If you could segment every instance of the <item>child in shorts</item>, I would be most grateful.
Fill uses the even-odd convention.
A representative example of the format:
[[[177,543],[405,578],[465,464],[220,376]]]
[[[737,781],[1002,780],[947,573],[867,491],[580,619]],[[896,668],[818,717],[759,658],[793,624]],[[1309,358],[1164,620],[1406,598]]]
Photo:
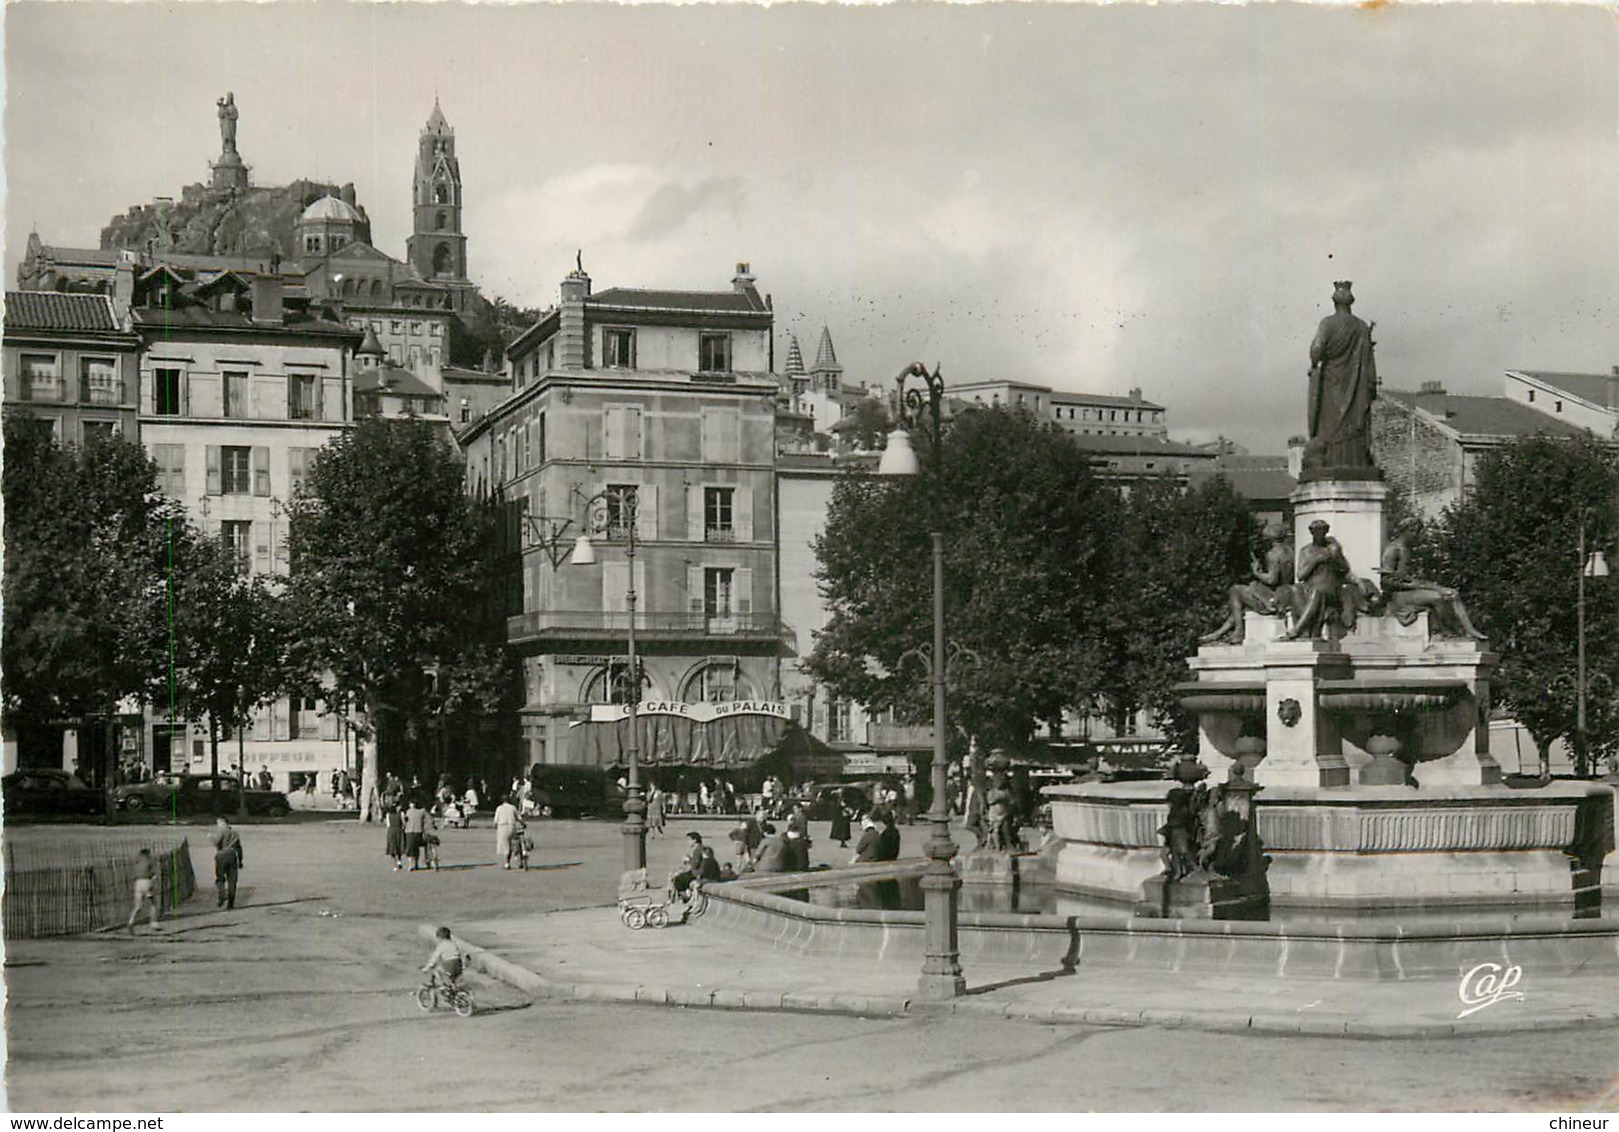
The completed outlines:
[[[432,980],[453,988],[457,986],[463,969],[463,959],[452,939],[452,933],[448,927],[442,926],[436,930],[436,945],[427,962],[420,970],[432,975]]]
[[[149,908],[150,924],[154,931],[158,926],[159,913],[155,887],[160,872],[148,848],[138,850],[134,871],[134,905],[127,922],[128,933],[132,936],[136,934],[136,924],[143,907]]]

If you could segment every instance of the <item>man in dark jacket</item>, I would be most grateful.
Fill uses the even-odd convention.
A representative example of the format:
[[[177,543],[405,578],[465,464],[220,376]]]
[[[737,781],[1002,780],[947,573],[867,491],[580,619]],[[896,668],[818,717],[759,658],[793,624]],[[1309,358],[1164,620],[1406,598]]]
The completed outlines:
[[[208,837],[214,848],[215,881],[219,905],[233,909],[236,896],[238,874],[244,862],[241,840],[226,818],[220,816]]]

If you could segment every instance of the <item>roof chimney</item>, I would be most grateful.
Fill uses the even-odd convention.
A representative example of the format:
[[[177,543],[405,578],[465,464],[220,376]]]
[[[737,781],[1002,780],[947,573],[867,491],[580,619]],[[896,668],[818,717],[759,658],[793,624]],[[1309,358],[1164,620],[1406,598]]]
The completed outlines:
[[[1302,436],[1293,436],[1287,440],[1287,464],[1288,474],[1296,480],[1300,477],[1302,470],[1302,461],[1307,439]]]
[[[732,281],[734,289],[739,293],[746,293],[748,289],[752,287],[756,278],[750,273],[750,265],[746,262],[737,262],[736,271]]]
[[[576,259],[576,270],[568,274],[562,282],[556,341],[556,363],[560,368],[581,369],[587,366],[587,332],[584,306],[591,293],[591,279],[582,270],[582,252]]]
[[[283,290],[281,277],[274,275],[254,275],[252,290],[252,322],[259,325],[270,324],[280,325],[284,323]]]
[[[129,312],[134,300],[136,265],[134,253],[129,251],[121,252],[115,271],[112,297],[115,310],[120,319],[124,318]]]
[[[1129,393],[1129,397],[1132,402],[1140,403],[1143,399],[1142,389],[1139,387],[1133,387]]]

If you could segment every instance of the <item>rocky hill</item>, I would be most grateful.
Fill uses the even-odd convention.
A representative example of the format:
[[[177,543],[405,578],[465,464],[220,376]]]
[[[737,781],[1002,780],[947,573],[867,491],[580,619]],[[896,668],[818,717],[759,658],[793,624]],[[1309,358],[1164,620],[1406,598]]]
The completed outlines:
[[[185,254],[240,255],[269,255],[275,251],[287,258],[295,258],[294,226],[307,205],[326,195],[340,196],[353,203],[354,187],[300,180],[285,186],[253,187],[241,192],[220,191],[198,183],[185,187],[180,199],[170,204],[149,203],[132,207],[101,230],[100,245],[103,249],[142,249],[154,247]],[[165,213],[169,238],[164,240]]]

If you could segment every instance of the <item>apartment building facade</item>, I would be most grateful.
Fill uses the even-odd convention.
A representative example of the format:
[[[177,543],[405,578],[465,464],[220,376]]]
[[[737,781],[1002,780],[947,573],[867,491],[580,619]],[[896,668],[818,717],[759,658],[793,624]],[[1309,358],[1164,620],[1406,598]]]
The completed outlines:
[[[136,434],[139,337],[129,330],[108,295],[6,292],[3,344],[5,414],[25,413],[51,430],[60,443],[84,444],[100,436],[121,435],[132,439]]]
[[[633,582],[642,705],[727,705],[726,714],[781,720],[779,666],[783,645],[776,571],[776,503],[774,489],[774,410],[778,387],[769,374],[772,315],[742,264],[730,291],[686,292],[614,289],[592,294],[590,277],[579,269],[564,279],[560,304],[507,348],[513,392],[505,402],[461,429],[470,492],[493,495],[506,505],[511,571],[507,577],[508,641],[523,656],[523,763],[619,765],[613,736],[592,723],[612,722],[633,678],[627,664],[628,596]],[[760,753],[733,749],[741,732],[671,739],[698,744],[696,751],[661,747],[669,732],[648,724],[640,756],[648,764],[685,762],[737,765]],[[574,540],[583,532],[593,539],[596,565],[574,561]]]
[[[235,552],[244,569],[272,576],[288,572],[289,504],[320,448],[352,422],[352,356],[362,337],[358,331],[286,301],[279,277],[195,274],[160,265],[129,281],[131,323],[140,340],[138,423],[140,439],[158,466],[162,491],[185,505],[197,526]],[[232,741],[221,753],[253,770],[267,766],[283,788],[291,773],[325,772],[350,760],[338,715],[316,699],[283,699],[261,708],[239,744]],[[157,711],[147,720],[142,759],[155,770],[202,769],[207,755],[206,726],[167,718]]]

